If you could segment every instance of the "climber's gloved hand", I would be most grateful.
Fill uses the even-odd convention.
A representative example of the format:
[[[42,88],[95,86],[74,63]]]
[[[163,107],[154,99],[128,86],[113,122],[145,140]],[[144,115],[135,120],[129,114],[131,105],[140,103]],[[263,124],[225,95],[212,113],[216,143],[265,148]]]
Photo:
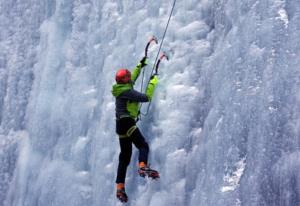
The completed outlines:
[[[155,74],[151,76],[150,81],[149,83],[155,85],[158,83],[158,79],[157,74]]]
[[[146,66],[148,64],[146,55],[145,57],[143,57],[140,61],[141,66],[142,68]]]

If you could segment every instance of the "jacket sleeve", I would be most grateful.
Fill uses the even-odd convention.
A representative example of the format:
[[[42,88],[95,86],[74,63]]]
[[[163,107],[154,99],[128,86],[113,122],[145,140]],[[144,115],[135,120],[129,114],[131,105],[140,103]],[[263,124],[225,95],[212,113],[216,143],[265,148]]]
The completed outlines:
[[[142,64],[140,62],[134,69],[132,72],[131,76],[131,80],[133,84],[134,84],[138,77],[140,73],[142,68]]]
[[[149,100],[148,96],[145,94],[144,94],[132,89],[132,90],[127,91],[122,94],[122,98],[125,98],[132,101],[139,102],[148,102]]]
[[[158,82],[158,79],[156,75],[154,75],[151,79],[147,87],[146,91],[146,95],[148,98],[150,102],[153,96],[154,92],[154,91]]]

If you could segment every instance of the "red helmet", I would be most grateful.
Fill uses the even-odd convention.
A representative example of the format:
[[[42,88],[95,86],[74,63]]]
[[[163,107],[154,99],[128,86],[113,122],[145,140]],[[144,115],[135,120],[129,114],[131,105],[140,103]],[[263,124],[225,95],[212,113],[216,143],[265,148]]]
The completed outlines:
[[[131,72],[129,70],[125,69],[119,69],[116,74],[115,79],[117,83],[125,84],[130,82],[131,80]]]

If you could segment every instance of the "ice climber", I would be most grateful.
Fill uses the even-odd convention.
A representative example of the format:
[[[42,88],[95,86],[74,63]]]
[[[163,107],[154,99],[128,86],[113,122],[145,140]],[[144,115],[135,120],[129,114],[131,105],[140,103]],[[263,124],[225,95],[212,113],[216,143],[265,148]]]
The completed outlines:
[[[125,181],[127,168],[130,162],[132,151],[132,143],[139,149],[139,167],[138,171],[139,175],[143,177],[147,176],[155,179],[159,177],[158,172],[149,168],[148,164],[148,158],[149,146],[136,124],[136,120],[139,112],[139,102],[147,102],[151,100],[158,81],[157,75],[152,76],[147,86],[145,94],[134,90],[133,86],[139,75],[143,67],[147,66],[147,59],[145,56],[135,68],[132,73],[126,69],[121,69],[117,71],[115,78],[116,82],[113,86],[112,91],[113,96],[116,98],[116,132],[119,137],[120,151],[116,182],[117,191],[116,194],[117,198],[122,202],[127,202],[128,198],[125,189]]]

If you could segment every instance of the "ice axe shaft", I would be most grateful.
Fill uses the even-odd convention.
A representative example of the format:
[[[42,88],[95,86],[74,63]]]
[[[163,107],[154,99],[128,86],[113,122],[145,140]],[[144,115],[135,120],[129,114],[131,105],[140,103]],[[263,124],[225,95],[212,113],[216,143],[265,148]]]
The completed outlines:
[[[145,57],[148,57],[148,50],[151,43],[154,42],[157,44],[158,44],[158,41],[156,37],[154,36],[152,36],[148,42],[145,48]]]
[[[155,70],[155,75],[159,74],[158,73],[159,66],[161,61],[165,58],[166,60],[170,60],[169,59],[168,55],[164,52],[163,52],[160,57],[158,61],[157,62]]]

